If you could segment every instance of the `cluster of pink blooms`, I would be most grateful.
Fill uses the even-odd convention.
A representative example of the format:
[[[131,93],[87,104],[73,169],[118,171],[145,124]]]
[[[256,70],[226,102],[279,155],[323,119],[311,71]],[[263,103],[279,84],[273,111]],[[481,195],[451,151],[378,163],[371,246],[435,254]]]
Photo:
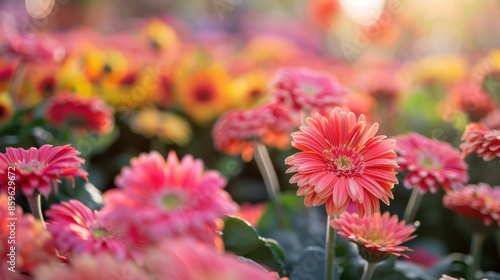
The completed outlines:
[[[25,214],[18,208],[13,212],[18,219],[17,224],[16,247],[18,259],[16,274],[3,268],[1,273],[8,272],[0,279],[28,279],[23,273],[31,275],[36,279],[132,279],[221,279],[276,279],[274,275],[262,267],[242,260],[233,255],[222,252],[220,237],[220,218],[237,212],[238,206],[223,189],[226,181],[217,171],[205,170],[203,162],[188,155],[179,160],[175,153],[171,152],[166,159],[156,151],[132,159],[130,167],[125,167],[116,179],[117,189],[105,193],[105,207],[98,211],[92,210],[79,201],[75,200],[53,204],[47,212],[47,229],[30,214]],[[79,168],[83,161],[76,150],[69,146],[53,147],[46,145],[39,149],[33,148],[28,150],[9,148],[0,158],[4,171],[10,166],[16,167],[16,183],[24,194],[28,195],[39,192],[47,195],[56,190],[58,179],[78,176],[86,178],[87,173]],[[3,207],[0,211],[2,225],[0,233],[2,242],[7,242],[9,234],[6,219],[12,214]],[[8,244],[2,244],[2,269],[7,263]],[[7,194],[1,193],[0,201],[7,206]],[[9,185],[2,181],[3,186]]]

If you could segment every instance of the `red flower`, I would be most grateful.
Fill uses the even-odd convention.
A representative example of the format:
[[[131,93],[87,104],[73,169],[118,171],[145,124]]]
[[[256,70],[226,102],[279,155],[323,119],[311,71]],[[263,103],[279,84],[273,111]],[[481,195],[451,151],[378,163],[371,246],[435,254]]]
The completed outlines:
[[[86,98],[66,93],[52,97],[49,101],[45,113],[48,122],[57,127],[66,126],[77,130],[83,133],[93,131],[102,134],[107,134],[112,130],[114,125],[113,110],[99,98],[94,97]]]
[[[286,164],[291,166],[286,173],[297,172],[290,180],[290,183],[297,183],[299,187],[296,195],[305,196],[304,202],[306,206],[316,206],[326,203],[328,215],[333,216],[338,215],[345,211],[351,201],[355,201],[360,215],[371,214],[379,210],[379,199],[388,205],[389,198],[393,198],[392,189],[397,182],[395,168],[397,169],[395,147],[395,141],[384,136],[375,136],[378,129],[377,122],[367,129],[365,117],[361,114],[358,119],[353,113],[348,113],[337,107],[330,114],[328,118],[324,117],[317,113],[314,117],[307,119],[307,126],[301,126],[299,131],[292,134],[293,139],[292,146],[302,151],[286,158]]]
[[[396,143],[396,152],[398,155],[397,161],[400,167],[399,171],[408,171],[403,183],[406,188],[410,189],[418,187],[421,193],[425,194],[428,190],[432,193],[436,193],[440,184],[445,191],[461,186],[466,183],[468,179],[467,170],[467,165],[460,156],[460,152],[447,143],[425,137],[416,133],[412,133],[407,135],[395,137]]]
[[[0,152],[0,184],[6,189],[10,186],[8,182],[13,182],[16,187],[21,189],[24,195],[29,196],[33,195],[38,192],[46,196],[50,194],[53,188],[57,192],[59,179],[64,178],[69,178],[73,183],[73,176],[80,177],[87,179],[87,172],[79,168],[84,163],[84,159],[77,156],[81,153],[69,145],[61,146],[44,145],[39,149],[33,147],[27,150],[20,148],[7,148],[5,154]],[[12,174],[9,172],[13,173],[14,180],[11,180]]]

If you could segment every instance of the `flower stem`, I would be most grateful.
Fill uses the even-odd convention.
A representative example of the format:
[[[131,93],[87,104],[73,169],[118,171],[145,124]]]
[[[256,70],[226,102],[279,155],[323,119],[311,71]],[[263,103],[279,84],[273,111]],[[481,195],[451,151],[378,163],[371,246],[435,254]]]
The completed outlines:
[[[334,279],[335,271],[335,266],[334,262],[335,256],[336,231],[336,229],[331,227],[331,221],[336,217],[332,217],[328,216],[326,228],[326,261],[325,265],[326,269],[325,278],[327,280],[332,280]]]
[[[32,214],[39,220],[40,220],[42,224],[46,229],[46,225],[44,221],[42,209],[41,204],[41,194],[39,193],[35,193],[34,195],[30,196],[27,197],[31,210]]]
[[[497,249],[498,256],[500,257],[500,229],[497,229],[496,233],[495,234],[495,238]]]
[[[373,273],[375,269],[376,263],[372,262],[367,262],[364,268],[363,274],[361,279],[364,280],[370,280],[372,277]]]
[[[472,257],[472,264],[468,269],[468,275],[467,279],[475,280],[476,273],[480,266],[480,261],[482,249],[482,247],[485,237],[486,237],[484,233],[476,232],[475,232],[472,237],[470,254]]]
[[[255,156],[255,160],[260,171],[262,175],[267,192],[270,199],[275,208],[277,218],[281,225],[283,225],[282,213],[281,208],[279,203],[280,191],[279,183],[276,172],[274,168],[270,157],[267,149],[265,145],[261,143],[255,142],[255,149],[256,151]]]
[[[420,193],[419,188],[415,187],[412,192],[406,208],[404,214],[404,218],[402,219],[406,221],[406,223],[412,223],[415,218],[417,212],[420,206],[423,197],[424,196]]]

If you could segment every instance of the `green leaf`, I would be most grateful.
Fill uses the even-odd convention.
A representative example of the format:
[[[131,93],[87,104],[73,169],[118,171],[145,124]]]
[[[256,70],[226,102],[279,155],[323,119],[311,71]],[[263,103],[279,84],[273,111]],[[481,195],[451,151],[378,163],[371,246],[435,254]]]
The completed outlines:
[[[120,134],[119,130],[115,125],[115,128],[109,133],[105,135],[94,133],[90,133],[78,135],[72,135],[73,139],[72,143],[75,148],[80,151],[82,156],[86,158],[90,157],[97,154],[101,153],[108,149],[118,138]]]
[[[222,237],[226,250],[234,253],[242,257],[250,259],[272,270],[277,272],[281,275],[285,274],[284,268],[285,258],[285,254],[283,248],[274,240],[260,237],[256,230],[247,222],[234,217],[229,217],[225,219],[225,225],[222,233]]]
[[[290,280],[308,280],[325,279],[325,256],[326,256],[324,248],[313,246],[309,247],[305,248],[293,270],[290,276]],[[342,272],[342,268],[337,265],[335,269],[335,275],[333,280],[339,279]]]
[[[445,274],[457,278],[461,278],[459,277],[466,278],[467,276],[467,268],[471,265],[472,261],[470,256],[459,253],[453,253],[443,258],[434,266],[432,270],[436,275],[440,275]]]

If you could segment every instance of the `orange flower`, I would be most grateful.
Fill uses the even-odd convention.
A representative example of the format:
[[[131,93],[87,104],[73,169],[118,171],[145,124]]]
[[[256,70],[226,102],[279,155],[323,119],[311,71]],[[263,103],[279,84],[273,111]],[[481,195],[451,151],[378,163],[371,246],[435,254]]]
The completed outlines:
[[[127,73],[128,65],[127,59],[124,54],[116,50],[108,50],[104,51],[95,49],[96,50],[91,50],[85,53],[83,57],[83,68],[85,73],[89,79],[94,82],[103,82],[115,84],[122,80]]]
[[[145,26],[143,31],[141,35],[147,43],[148,46],[154,50],[163,50],[167,51],[171,50],[175,48],[179,45],[179,40],[175,30],[164,22],[160,20],[156,19],[151,21]]]
[[[217,118],[221,114],[229,107],[233,92],[231,80],[225,69],[219,65],[211,65],[191,73],[181,74],[181,76],[177,81],[176,98],[183,112],[198,124],[205,125]]]
[[[339,4],[337,0],[310,0],[309,3],[309,16],[314,24],[324,29],[329,29],[330,26],[339,14],[340,10]]]

